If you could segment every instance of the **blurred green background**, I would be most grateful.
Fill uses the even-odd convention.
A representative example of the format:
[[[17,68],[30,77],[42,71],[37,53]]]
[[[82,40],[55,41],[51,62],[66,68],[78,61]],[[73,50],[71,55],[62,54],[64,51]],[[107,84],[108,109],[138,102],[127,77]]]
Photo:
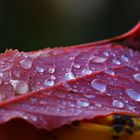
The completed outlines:
[[[133,27],[140,19],[140,0],[0,0],[0,52],[3,52],[6,48],[10,48],[28,51],[37,49],[41,49],[47,47],[64,46],[84,43],[91,42],[103,39],[117,35],[127,31]]]

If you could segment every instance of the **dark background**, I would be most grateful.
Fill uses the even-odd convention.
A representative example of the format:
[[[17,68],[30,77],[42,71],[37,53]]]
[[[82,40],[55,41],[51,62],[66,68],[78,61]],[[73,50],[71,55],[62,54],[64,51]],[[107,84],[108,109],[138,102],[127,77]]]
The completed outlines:
[[[91,42],[115,36],[125,32],[132,28],[140,19],[140,0],[0,0],[0,52],[3,52],[6,48],[10,48],[22,50],[27,51],[48,47],[63,46],[79,44],[84,43]]]

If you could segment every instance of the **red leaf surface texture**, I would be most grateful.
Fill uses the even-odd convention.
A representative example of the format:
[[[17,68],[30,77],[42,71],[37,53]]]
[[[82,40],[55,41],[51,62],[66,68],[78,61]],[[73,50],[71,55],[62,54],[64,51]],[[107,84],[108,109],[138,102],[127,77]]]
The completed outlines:
[[[125,113],[137,115],[140,115],[140,38],[140,22],[136,27],[129,32],[120,36],[107,40],[86,44],[67,47],[56,48],[52,49],[48,48],[42,50],[31,52],[20,52],[17,50],[8,50],[4,53],[0,55],[0,123],[4,123],[15,118],[22,118],[38,128],[43,128],[49,130],[60,127],[65,124],[69,124],[74,121],[86,119],[92,119],[95,117],[108,115],[114,113]]]

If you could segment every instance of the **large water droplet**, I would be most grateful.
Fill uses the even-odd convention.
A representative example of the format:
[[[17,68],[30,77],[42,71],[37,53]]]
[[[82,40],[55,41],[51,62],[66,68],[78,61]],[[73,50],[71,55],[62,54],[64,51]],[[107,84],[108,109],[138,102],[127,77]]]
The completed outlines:
[[[82,72],[84,74],[91,74],[93,72],[91,70],[87,69],[83,69]]]
[[[107,58],[95,56],[96,57],[93,57],[92,61],[96,63],[104,63],[107,59]]]
[[[44,69],[42,67],[36,66],[36,70],[41,73],[45,72],[44,71]]]
[[[74,62],[73,67],[79,69],[81,67],[80,64],[75,64]]]
[[[132,99],[136,101],[140,101],[140,93],[139,93],[133,89],[126,89],[125,91],[128,96]]]
[[[140,73],[136,73],[138,74],[134,74],[133,77],[136,81],[140,82]]]
[[[55,69],[53,68],[49,68],[48,71],[50,73],[54,73],[55,71]]]
[[[24,94],[28,92],[29,90],[28,84],[26,82],[19,80],[10,80],[10,82],[14,88],[16,93],[19,94]]]
[[[129,62],[129,57],[127,55],[123,55],[121,56],[122,60],[124,60],[125,62]]]
[[[82,98],[78,100],[77,103],[79,105],[83,107],[88,107],[89,105],[89,103],[87,99]]]
[[[48,80],[48,79],[44,81],[44,85],[47,86],[53,86],[54,85],[54,81],[52,80]]]
[[[104,72],[104,73],[114,76],[115,74],[115,72],[114,71],[110,69],[106,69]]]
[[[75,77],[72,72],[69,72],[65,74],[65,79],[68,80],[75,79]]]
[[[29,60],[23,59],[25,60],[21,60],[20,63],[21,67],[25,69],[30,69],[32,66],[32,62],[33,61]]]
[[[120,65],[121,63],[119,60],[115,59],[114,58],[112,62],[117,65]]]
[[[101,80],[95,79],[91,82],[92,89],[93,88],[100,92],[105,92],[106,90],[106,84],[104,84]]]
[[[121,101],[117,100],[113,100],[112,105],[114,106],[112,107],[123,108],[124,107],[124,103]]]

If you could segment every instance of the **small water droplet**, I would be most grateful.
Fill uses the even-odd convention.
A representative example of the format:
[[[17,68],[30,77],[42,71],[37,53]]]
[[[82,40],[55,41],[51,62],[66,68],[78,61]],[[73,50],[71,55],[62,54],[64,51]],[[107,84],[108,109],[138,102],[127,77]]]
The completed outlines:
[[[136,73],[138,74],[134,74],[133,77],[136,81],[140,82],[140,73]]]
[[[133,89],[126,89],[125,91],[128,96],[132,99],[136,101],[140,101],[140,93],[139,93]]]
[[[2,80],[0,78],[0,86],[2,84]]]
[[[124,103],[121,101],[117,100],[113,100],[112,104],[114,108],[115,107],[122,108],[124,107]]]
[[[91,70],[87,69],[83,69],[82,72],[84,74],[91,74],[93,72]]]
[[[54,73],[55,71],[55,69],[53,68],[49,68],[48,71],[50,73]]]
[[[92,61],[96,63],[104,63],[107,59],[107,58],[95,56],[96,57],[93,57]]]
[[[104,72],[104,73],[114,76],[115,74],[115,72],[114,71],[110,69],[106,69]]]
[[[95,79],[91,82],[92,89],[93,88],[100,92],[105,92],[106,90],[106,84],[104,84],[101,80]]]
[[[19,94],[24,94],[28,92],[29,90],[29,88],[26,82],[19,80],[10,80],[11,85],[14,87],[16,93]]]
[[[18,71],[13,71],[13,73],[16,77],[20,77],[20,72]]]
[[[83,107],[88,107],[89,105],[89,103],[87,99],[82,98],[78,100],[77,103],[79,105]]]
[[[112,62],[117,65],[120,65],[121,63],[119,60],[115,59],[114,58]]]
[[[108,51],[105,51],[104,50],[103,55],[108,56],[109,56],[109,52]]]
[[[29,60],[23,59],[25,60],[21,60],[20,63],[21,67],[25,69],[30,69],[32,66],[32,62],[33,61]]]
[[[122,60],[124,60],[125,62],[129,62],[129,57],[127,55],[123,55],[121,56]]]
[[[80,68],[80,64],[73,64],[73,67],[79,69]]]
[[[72,72],[69,72],[65,74],[65,79],[68,80],[75,79],[75,77]]]
[[[86,93],[83,95],[87,98],[92,98],[90,99],[95,98],[95,95],[87,93]]]
[[[42,67],[36,66],[36,70],[41,73],[45,72],[44,71],[44,69]]]
[[[0,77],[3,77],[3,73],[1,71],[0,73]]]
[[[48,80],[48,79],[44,81],[44,85],[47,86],[53,86],[54,85],[54,81],[52,80]]]
[[[102,104],[98,103],[95,103],[95,106],[98,107],[102,107]]]
[[[56,80],[56,77],[53,75],[51,75],[50,79],[55,80]]]

